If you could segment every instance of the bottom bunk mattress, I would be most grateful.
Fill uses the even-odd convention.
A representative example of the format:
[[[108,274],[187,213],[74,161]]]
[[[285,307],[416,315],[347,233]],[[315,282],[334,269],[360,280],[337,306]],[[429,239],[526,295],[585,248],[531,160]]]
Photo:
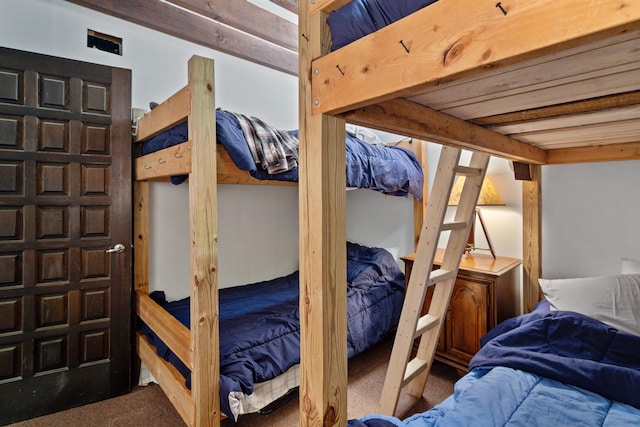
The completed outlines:
[[[250,412],[243,408],[244,397],[252,394],[256,385],[269,381],[287,372],[291,372],[300,359],[299,287],[298,271],[290,275],[267,281],[219,290],[220,352],[220,376],[221,410],[225,415],[236,418],[241,413]],[[380,341],[398,325],[404,297],[404,275],[392,255],[383,249],[347,243],[347,318],[348,332],[347,341],[348,357],[355,356]],[[158,355],[171,363],[185,376],[187,387],[190,387],[190,371],[146,325],[141,324],[140,329],[151,345],[155,346]],[[157,291],[150,295],[160,305],[186,326],[190,326],[189,298],[171,302],[165,301],[163,292]]]
[[[470,363],[471,371],[456,383],[454,394],[427,412],[417,414],[402,421],[393,417],[373,415],[349,422],[350,427],[383,427],[400,426],[415,427],[438,426],[607,426],[611,427],[640,425],[640,336],[619,331],[593,318],[569,311],[550,311],[548,302],[542,301],[534,312],[506,321],[492,330],[483,342],[483,346]]]

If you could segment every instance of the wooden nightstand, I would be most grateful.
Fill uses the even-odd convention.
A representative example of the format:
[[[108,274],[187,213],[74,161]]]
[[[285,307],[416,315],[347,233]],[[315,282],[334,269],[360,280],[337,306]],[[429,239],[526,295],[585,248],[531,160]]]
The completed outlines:
[[[480,347],[479,341],[489,330],[500,322],[517,314],[516,283],[518,268],[522,261],[518,259],[499,256],[495,259],[489,254],[472,253],[463,256],[445,320],[436,352],[435,359],[452,366],[462,371],[467,371],[469,362]],[[401,257],[405,264],[406,284],[409,280],[415,257],[415,253]],[[434,269],[439,268],[445,251],[439,248],[435,254]],[[432,287],[427,292],[423,309],[423,315],[427,312],[432,293]]]

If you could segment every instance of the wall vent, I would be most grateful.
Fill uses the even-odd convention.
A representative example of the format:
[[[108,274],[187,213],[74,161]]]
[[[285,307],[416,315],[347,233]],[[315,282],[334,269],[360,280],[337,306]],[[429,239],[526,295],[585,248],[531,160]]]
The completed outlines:
[[[87,29],[87,47],[92,48],[122,56],[122,38],[117,37],[94,31],[95,30]]]

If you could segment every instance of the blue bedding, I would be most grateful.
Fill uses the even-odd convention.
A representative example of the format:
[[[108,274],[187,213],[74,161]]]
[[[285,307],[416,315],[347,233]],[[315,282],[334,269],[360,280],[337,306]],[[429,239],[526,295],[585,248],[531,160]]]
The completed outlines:
[[[227,396],[232,392],[252,393],[254,384],[269,380],[285,372],[299,362],[299,289],[298,272],[286,276],[249,285],[220,289],[219,296],[220,336],[220,387],[222,412],[229,416],[233,416]],[[397,326],[404,297],[404,275],[390,253],[383,249],[347,243],[347,316],[348,330],[347,345],[349,357],[355,356],[378,342]],[[159,355],[173,364],[186,377],[186,384],[190,388],[190,372],[156,336],[146,325],[142,324],[140,328]],[[165,301],[163,292],[155,292],[150,296],[188,328],[190,324],[189,298],[173,302]]]
[[[329,14],[327,20],[331,32],[332,40],[331,50],[336,50],[358,39],[376,31],[418,10],[435,2],[437,0],[354,0]]]
[[[347,134],[346,147],[346,165],[347,187],[368,188],[388,195],[401,196],[413,195],[421,200],[424,179],[421,167],[415,155],[409,150],[399,147],[373,145]],[[217,142],[223,146],[239,169],[248,171],[254,178],[264,180],[276,180],[294,182],[298,182],[298,168],[275,174],[269,174],[255,163],[245,140],[240,124],[231,113],[218,109],[216,113],[216,126]],[[185,122],[153,137],[142,144],[142,154],[148,154],[184,142],[188,140],[188,126]],[[186,176],[171,177],[173,184],[180,184],[185,180]],[[290,131],[294,135],[297,139],[297,131]]]
[[[500,325],[487,336],[481,349],[471,361],[470,372],[456,383],[454,394],[428,412],[415,415],[403,421],[391,417],[371,416],[349,422],[350,427],[429,426],[504,426],[508,425],[565,426],[605,426],[640,425],[640,337],[616,330],[594,319],[577,313],[564,311],[549,311],[547,302],[542,302],[532,313],[509,320]]]

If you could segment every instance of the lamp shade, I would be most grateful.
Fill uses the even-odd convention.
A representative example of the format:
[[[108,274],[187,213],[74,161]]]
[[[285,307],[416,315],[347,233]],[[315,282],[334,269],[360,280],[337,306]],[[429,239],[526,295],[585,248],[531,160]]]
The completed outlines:
[[[477,205],[480,206],[501,206],[506,204],[501,198],[495,187],[489,178],[485,176],[481,189]],[[459,176],[453,186],[448,205],[451,206],[458,206],[460,197],[465,180],[465,176]]]

